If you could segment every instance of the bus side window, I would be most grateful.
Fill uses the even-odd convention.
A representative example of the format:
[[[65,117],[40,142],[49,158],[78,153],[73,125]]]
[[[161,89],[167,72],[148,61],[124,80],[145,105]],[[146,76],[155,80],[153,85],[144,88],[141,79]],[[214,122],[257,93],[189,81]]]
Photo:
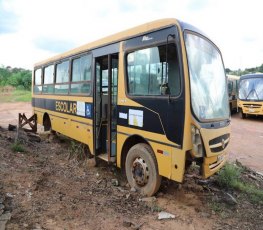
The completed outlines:
[[[56,75],[55,94],[66,94],[68,93],[69,85],[69,60],[65,61],[56,65]]]
[[[175,44],[169,44],[168,47],[167,58],[166,55],[166,46],[164,45],[161,46],[148,48],[132,52],[127,55],[127,60],[128,84],[128,93],[131,95],[141,96],[154,95],[158,96],[165,95],[162,90],[162,86],[166,85],[169,89],[167,92],[173,96],[179,96],[181,89],[181,84],[179,66],[177,51]]]
[[[54,91],[54,65],[52,65],[54,64],[50,65],[44,68],[44,80],[43,89],[43,93],[48,94],[52,94]]]
[[[91,85],[91,55],[89,54],[78,58],[74,59],[72,65],[72,79],[70,91],[71,94],[83,94],[90,95],[92,86]]]
[[[35,94],[40,94],[42,91],[42,70],[40,67],[38,70],[37,68],[34,72],[34,85],[33,90]]]

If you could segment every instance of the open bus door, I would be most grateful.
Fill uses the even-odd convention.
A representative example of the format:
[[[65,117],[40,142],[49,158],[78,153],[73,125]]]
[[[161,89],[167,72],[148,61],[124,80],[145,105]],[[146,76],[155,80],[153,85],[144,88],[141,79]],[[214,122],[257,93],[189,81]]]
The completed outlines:
[[[118,65],[118,54],[115,53],[97,57],[95,59],[95,80],[96,84],[94,92],[94,101],[95,119],[94,126],[95,133],[94,137],[95,145],[95,156],[96,156],[108,162],[115,162],[116,156],[117,120],[117,97]]]

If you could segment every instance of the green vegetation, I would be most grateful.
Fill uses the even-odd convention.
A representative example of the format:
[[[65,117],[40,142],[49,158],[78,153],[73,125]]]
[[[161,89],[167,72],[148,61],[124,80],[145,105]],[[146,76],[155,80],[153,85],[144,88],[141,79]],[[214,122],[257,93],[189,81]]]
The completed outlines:
[[[4,66],[0,67],[0,102],[27,102],[31,100],[31,83],[32,81],[31,76],[31,71],[20,68],[2,67]]]
[[[239,76],[251,73],[255,73],[258,72],[263,73],[263,63],[261,66],[252,68],[247,68],[244,70],[231,70],[228,68],[226,68],[226,73],[231,75],[235,75]]]
[[[227,163],[224,167],[219,173],[217,179],[219,186],[226,189],[233,190],[237,190],[243,193],[248,195],[249,198],[252,202],[261,203],[263,204],[263,190],[256,188],[256,186],[250,183],[245,180],[242,180],[242,175],[246,173],[247,173],[245,168],[236,165],[232,163]]]
[[[1,92],[0,93],[0,103],[7,102],[27,102],[31,101],[31,91],[23,90],[19,90],[13,89],[15,90],[11,91],[7,94],[1,94]],[[1,87],[0,90],[1,91]]]
[[[3,67],[0,67],[0,86],[11,86],[19,90],[29,90],[31,89],[32,75],[30,70],[26,70],[21,68],[17,68],[5,67],[1,66]]]
[[[13,152],[25,152],[25,149],[24,148],[19,141],[16,141],[15,143],[11,145],[11,148]]]

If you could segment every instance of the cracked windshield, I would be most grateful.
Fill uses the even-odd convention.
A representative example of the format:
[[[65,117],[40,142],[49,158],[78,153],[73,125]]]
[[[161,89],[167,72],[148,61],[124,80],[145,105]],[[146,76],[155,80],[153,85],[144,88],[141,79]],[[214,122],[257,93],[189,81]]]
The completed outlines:
[[[186,33],[186,48],[188,61],[189,65],[189,69],[191,89],[191,96],[192,108],[196,116],[200,120],[224,119],[229,117],[228,103],[227,96],[227,91],[224,68],[221,57],[219,53],[215,47],[206,40],[194,34]]]

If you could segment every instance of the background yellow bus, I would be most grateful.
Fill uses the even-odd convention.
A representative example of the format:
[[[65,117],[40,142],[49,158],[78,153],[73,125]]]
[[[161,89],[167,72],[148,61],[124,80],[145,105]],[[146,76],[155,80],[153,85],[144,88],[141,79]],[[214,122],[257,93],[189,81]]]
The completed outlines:
[[[34,65],[33,82],[33,95],[32,104],[39,124],[43,124],[46,131],[52,129],[87,145],[91,154],[106,161],[111,162],[124,169],[130,185],[140,192],[149,196],[154,194],[158,190],[162,176],[182,183],[185,167],[194,160],[200,165],[202,176],[207,177],[213,174],[223,166],[226,160],[226,150],[230,137],[230,126],[226,76],[220,51],[201,31],[190,25],[174,19],[164,19],[145,24],[96,41],[38,63]]]
[[[246,118],[248,114],[253,115],[263,115],[263,74],[258,73],[256,74],[252,74],[244,75],[240,77],[239,89],[238,100],[238,105],[240,112],[240,114],[242,118]]]
[[[234,75],[227,75],[228,85],[229,104],[230,112],[237,112],[238,106],[237,106],[238,88],[239,78],[241,77]]]

